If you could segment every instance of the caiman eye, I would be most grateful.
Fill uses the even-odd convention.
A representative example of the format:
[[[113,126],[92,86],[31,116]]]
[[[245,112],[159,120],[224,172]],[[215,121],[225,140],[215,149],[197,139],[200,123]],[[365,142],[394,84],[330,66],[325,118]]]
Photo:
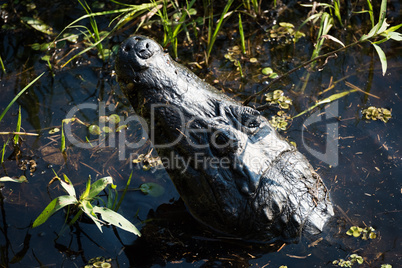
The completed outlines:
[[[241,122],[243,126],[250,128],[257,128],[259,127],[261,123],[261,119],[259,118],[259,114],[257,111],[257,114],[246,113],[242,114],[241,118]]]
[[[230,106],[231,113],[234,118],[243,126],[247,128],[251,128],[251,129],[260,127],[261,122],[260,113],[256,110],[250,107],[238,106]]]
[[[229,130],[218,130],[212,134],[211,139],[210,145],[215,153],[220,156],[228,154],[237,150],[238,148],[238,141],[236,137],[232,134],[231,134]]]

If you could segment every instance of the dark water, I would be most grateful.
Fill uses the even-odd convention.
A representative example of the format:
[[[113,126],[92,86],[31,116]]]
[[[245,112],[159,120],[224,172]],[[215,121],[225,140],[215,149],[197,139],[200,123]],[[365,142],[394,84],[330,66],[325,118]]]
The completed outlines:
[[[71,115],[74,108],[84,104],[80,110],[74,113],[80,120],[89,123],[97,123],[102,104],[106,105],[105,114],[134,115],[133,110],[119,89],[113,71],[114,59],[103,62],[92,51],[62,69],[52,60],[54,77],[40,58],[47,52],[33,51],[30,45],[37,42],[48,42],[52,39],[21,24],[18,17],[35,14],[58,31],[85,12],[75,4],[38,2],[35,11],[29,10],[22,2],[2,9],[2,25],[16,25],[14,29],[0,31],[0,54],[8,72],[0,75],[0,106],[2,111],[17,93],[42,72],[47,72],[11,108],[0,124],[0,131],[15,131],[19,105],[21,106],[23,131],[38,133],[39,137],[24,137],[19,147],[6,146],[5,161],[0,171],[0,177],[25,175],[30,183],[7,183],[0,189],[0,267],[82,267],[93,257],[102,256],[112,259],[113,267],[222,267],[277,267],[284,265],[291,267],[317,267],[332,266],[332,261],[356,253],[365,258],[364,267],[379,267],[387,262],[397,268],[401,260],[401,240],[402,154],[400,150],[402,102],[401,97],[401,45],[393,41],[381,44],[388,61],[388,72],[382,77],[380,62],[374,50],[367,44],[339,53],[337,59],[331,59],[322,71],[312,73],[304,94],[298,90],[306,75],[305,70],[300,70],[272,88],[284,90],[294,101],[289,114],[295,115],[313,105],[315,101],[350,89],[344,82],[348,82],[373,95],[355,92],[331,104],[295,119],[288,130],[281,133],[289,139],[296,142],[300,151],[305,154],[323,178],[331,192],[337,215],[321,235],[323,239],[314,244],[315,238],[304,237],[296,244],[275,243],[260,245],[253,245],[222,239],[193,220],[186,210],[164,170],[145,171],[129,163],[136,154],[149,152],[151,147],[149,142],[136,149],[119,147],[117,142],[124,134],[118,134],[115,141],[108,140],[108,145],[84,149],[67,141],[67,157],[65,161],[54,149],[60,148],[60,134],[49,134],[50,129],[61,126],[61,121]],[[228,36],[222,34],[218,39],[208,69],[199,70],[190,63],[202,59],[203,46],[179,47],[179,60],[227,94],[241,100],[263,87],[266,78],[261,75],[261,68],[269,66],[279,73],[283,73],[309,59],[314,42],[307,36],[293,46],[265,42],[261,28],[252,23],[245,23],[246,38],[250,40],[250,57],[257,57],[258,63],[241,62],[245,78],[241,79],[232,62],[223,59],[227,49],[239,44],[236,19],[227,21]],[[119,189],[123,189],[133,167],[133,180],[119,212],[140,228],[143,235],[140,239],[124,231],[103,227],[103,235],[92,223],[80,222],[55,240],[65,220],[65,214],[59,211],[40,227],[33,229],[28,227],[50,201],[63,193],[57,183],[47,186],[55,173],[68,175],[78,192],[82,192],[89,175],[94,179],[111,175]],[[392,109],[392,119],[387,123],[361,120],[361,110],[372,105]],[[347,236],[346,231],[353,225],[374,227],[378,233],[377,239],[367,241]],[[306,10],[294,4],[281,14],[280,20],[299,25],[307,15]],[[165,192],[161,197],[153,198],[133,189],[145,182],[155,182],[165,187]],[[125,134],[129,142],[137,143],[146,138],[137,122],[131,121]],[[400,2],[390,1],[387,15],[389,23],[395,25],[401,22]],[[75,123],[72,128],[76,140],[84,140],[87,135],[96,146],[97,137],[89,135],[85,127]],[[124,40],[133,30],[129,30],[113,37],[106,46],[111,48]],[[53,52],[56,60],[65,56],[75,45],[68,44]],[[163,36],[157,27],[140,32],[161,41]],[[360,37],[360,31],[352,29],[343,33],[342,39],[352,43],[354,35]],[[37,165],[35,172],[24,170],[25,163],[33,159]],[[98,17],[100,27],[107,28],[108,21]],[[330,81],[335,84],[334,88],[320,95],[330,85]],[[2,146],[10,136],[1,135]],[[338,48],[334,42],[327,50]],[[268,118],[273,112],[263,111]],[[351,20],[360,27],[362,22]],[[336,148],[327,146],[336,143]],[[49,151],[55,154],[47,157]]]

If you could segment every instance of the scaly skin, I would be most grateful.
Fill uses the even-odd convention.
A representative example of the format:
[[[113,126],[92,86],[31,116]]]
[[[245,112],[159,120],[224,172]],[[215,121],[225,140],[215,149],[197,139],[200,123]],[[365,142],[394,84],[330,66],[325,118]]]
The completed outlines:
[[[180,165],[173,166],[171,161],[165,165],[181,197],[194,217],[208,226],[218,231],[248,240],[267,241],[278,238],[288,240],[292,240],[299,237],[303,231],[313,234],[319,233],[328,219],[334,214],[328,191],[323,182],[304,156],[278,134],[265,118],[252,108],[243,106],[203,81],[189,70],[176,62],[154,41],[142,36],[135,36],[127,40],[121,45],[116,62],[116,70],[120,86],[138,114],[145,118],[150,125],[150,131],[155,134],[153,141],[161,156],[179,160]]]

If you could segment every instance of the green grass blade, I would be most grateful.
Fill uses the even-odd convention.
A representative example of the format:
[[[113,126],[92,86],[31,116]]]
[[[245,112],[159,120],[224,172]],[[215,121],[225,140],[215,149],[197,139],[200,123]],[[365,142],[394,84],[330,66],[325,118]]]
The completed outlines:
[[[367,0],[368,8],[369,10],[370,20],[373,28],[375,25],[375,24],[373,12],[373,8],[370,0]]]
[[[4,142],[3,148],[1,154],[1,160],[0,164],[3,164],[4,160],[5,150],[6,152],[6,146],[7,146],[9,142],[9,138],[5,144]]]
[[[22,94],[42,76],[45,72],[42,73],[42,74],[37,77],[21,90],[8,105],[4,110],[0,116],[0,122],[1,122],[4,116],[12,105]]]
[[[243,55],[244,54],[246,54],[245,40],[243,28],[241,16],[240,12],[238,15],[239,15],[239,32],[241,40],[241,45]]]
[[[319,101],[314,105],[310,107],[302,112],[293,117],[293,119],[302,115],[312,110],[318,106],[324,104],[330,103],[349,94],[358,91],[355,89],[352,90],[334,94],[329,97],[326,98]]]
[[[17,123],[16,132],[20,132],[21,128],[21,106],[19,106],[18,118]],[[17,133],[14,137],[14,144],[18,144],[19,142],[19,136]]]
[[[334,11],[335,15],[340,23],[341,26],[343,27],[343,26],[340,10],[340,2],[339,0],[335,0],[334,3]]]
[[[62,153],[64,153],[66,149],[66,145],[64,144],[66,144],[64,132],[64,120],[62,120],[61,131],[61,142],[60,149]]]
[[[131,173],[128,180],[126,185],[120,198],[119,201],[114,209],[114,211],[116,211],[117,212],[125,196],[129,186],[131,182],[133,172],[131,172]]]
[[[229,0],[225,6],[218,23],[211,37],[211,39],[208,45],[207,54],[207,58],[209,58],[211,52],[215,41],[216,41],[217,36],[219,31],[222,26],[226,16],[234,0]],[[210,20],[212,19],[211,17]]]
[[[3,62],[1,56],[0,57],[0,64],[2,69],[5,74],[6,72],[6,70]]]

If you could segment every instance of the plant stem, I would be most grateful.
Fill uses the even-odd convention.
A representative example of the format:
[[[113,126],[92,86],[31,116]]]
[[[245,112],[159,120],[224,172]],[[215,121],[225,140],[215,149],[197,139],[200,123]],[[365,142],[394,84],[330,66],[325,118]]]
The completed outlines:
[[[255,93],[250,96],[244,100],[242,104],[246,105],[254,98],[265,93],[270,89],[272,85],[293,73],[294,72],[304,67],[317,60],[321,59],[326,58],[339,52],[341,52],[349,48],[358,44],[362,43],[362,41],[357,41],[355,42],[350,44],[336,50],[320,56],[318,56],[312,59],[307,61],[296,67],[290,70],[284,74],[271,81],[268,86],[258,92]]]

